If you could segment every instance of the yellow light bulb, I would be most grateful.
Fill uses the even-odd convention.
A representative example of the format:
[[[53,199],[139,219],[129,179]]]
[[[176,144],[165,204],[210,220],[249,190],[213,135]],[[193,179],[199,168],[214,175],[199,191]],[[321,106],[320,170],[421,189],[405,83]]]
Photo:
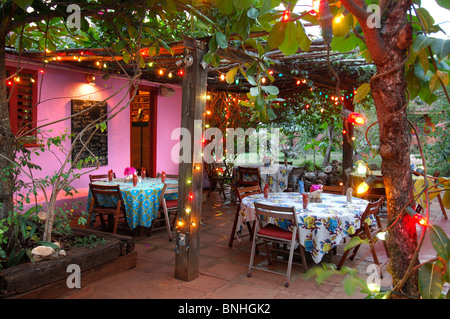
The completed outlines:
[[[368,191],[369,187],[369,185],[364,182],[363,182],[358,186],[357,191],[358,194],[362,194]]]

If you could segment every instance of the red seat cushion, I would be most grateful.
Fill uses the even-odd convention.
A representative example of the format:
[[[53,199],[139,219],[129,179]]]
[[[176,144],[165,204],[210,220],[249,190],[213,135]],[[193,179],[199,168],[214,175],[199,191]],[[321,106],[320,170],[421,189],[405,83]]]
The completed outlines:
[[[176,200],[166,200],[166,207],[169,208],[176,208],[178,205],[178,201]]]
[[[282,229],[272,224],[268,224],[258,231],[259,236],[260,235],[274,237],[280,238],[282,239],[291,240],[292,238],[292,232],[287,230]]]

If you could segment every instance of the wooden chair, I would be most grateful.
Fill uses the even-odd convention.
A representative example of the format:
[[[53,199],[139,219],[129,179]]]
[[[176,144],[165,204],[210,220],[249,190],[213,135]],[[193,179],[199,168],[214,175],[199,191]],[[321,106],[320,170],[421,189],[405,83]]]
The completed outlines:
[[[323,186],[323,193],[328,193],[332,194],[343,195],[345,194],[344,187],[342,186]]]
[[[97,215],[99,216],[103,230],[116,234],[119,219],[123,219],[129,231],[131,232],[127,224],[125,207],[119,185],[97,185],[90,183],[89,187],[92,197],[87,222],[88,228],[91,224],[91,216],[95,219]],[[117,202],[116,207],[112,207],[100,204],[105,202],[109,203],[113,202]],[[99,200],[99,196],[112,197],[106,201]],[[108,215],[108,223],[105,222],[104,215]]]
[[[356,230],[354,234],[349,237],[352,238],[358,236],[363,240],[367,239],[369,242],[370,248],[375,264],[380,267],[380,277],[383,278],[381,267],[385,265],[388,261],[390,257],[387,246],[386,242],[382,240],[384,247],[385,251],[388,259],[384,263],[380,265],[377,254],[375,249],[375,245],[378,239],[376,236],[379,233],[383,231],[380,218],[378,215],[379,211],[382,201],[382,199],[375,202],[369,203],[361,217],[361,227]],[[341,269],[344,263],[348,259],[353,260],[355,257],[361,245],[361,243],[353,248],[353,253],[349,257],[348,255],[352,249],[345,250],[342,257],[338,264],[337,269]],[[365,221],[372,216],[376,219],[374,224],[370,225]]]
[[[209,191],[207,196],[209,197],[212,191],[217,191],[223,195],[224,199],[226,199],[225,189],[227,184],[231,186],[232,178],[228,168],[225,164],[221,165],[214,162],[212,163],[208,163],[204,163],[208,179],[210,183]]]
[[[294,251],[297,244],[299,248],[299,252],[302,259],[301,265],[303,265],[305,271],[307,271],[307,266],[304,249],[299,242],[299,227],[297,221],[295,207],[283,207],[266,205],[256,202],[255,205],[257,219],[258,223],[254,230],[251,254],[248,271],[248,277],[250,277],[253,268],[277,274],[282,274],[279,272],[273,271],[268,268],[261,267],[253,265],[257,241],[261,239],[265,245],[266,251],[266,255],[269,265],[272,265],[271,251],[278,251],[274,246],[269,250],[268,242],[278,243],[279,244],[286,244],[290,246],[286,276],[285,287],[289,286],[290,277],[293,261]],[[288,219],[292,221],[293,230],[291,231],[282,229],[273,224],[267,223],[264,220],[271,217],[278,219]],[[278,261],[283,261],[279,259],[275,259]]]
[[[236,189],[236,195],[241,203],[242,199],[248,196],[256,194],[260,194],[262,193],[261,189],[259,185],[255,185],[255,186],[244,187]],[[232,247],[234,239],[237,239],[236,234],[236,230],[238,219],[239,219],[240,205],[238,205],[235,214],[235,216],[231,233],[229,243],[229,247]],[[256,222],[253,222],[253,227],[250,224],[250,222],[246,222],[246,225],[248,229],[248,234],[246,234],[240,237],[250,236],[250,239],[253,233],[253,228]]]
[[[178,193],[178,184],[167,184],[165,183],[162,190],[160,200],[160,205],[159,209],[158,214],[154,220],[153,220],[148,233],[148,236],[150,236],[153,230],[161,229],[162,228],[166,228],[168,233],[169,241],[172,241],[172,229],[177,217],[178,200],[167,200],[165,197],[166,194]],[[170,215],[174,215],[174,218],[172,222],[170,220]],[[154,225],[158,223],[158,227]]]
[[[166,174],[166,178],[173,179],[177,179],[178,181],[179,175],[175,174]],[[162,174],[158,172],[157,174],[157,178],[161,178],[161,176]]]
[[[91,174],[89,175],[90,183],[92,183],[93,181],[100,180],[107,180],[108,178],[108,174],[99,174],[95,175]],[[113,174],[113,178],[116,178],[116,175],[114,171]]]
[[[235,187],[236,187],[236,190],[240,187],[256,186],[260,186],[261,184],[261,178],[260,174],[259,169],[258,167],[250,167],[238,166],[237,171],[237,179]],[[238,204],[239,199],[236,193],[236,199],[235,204]]]

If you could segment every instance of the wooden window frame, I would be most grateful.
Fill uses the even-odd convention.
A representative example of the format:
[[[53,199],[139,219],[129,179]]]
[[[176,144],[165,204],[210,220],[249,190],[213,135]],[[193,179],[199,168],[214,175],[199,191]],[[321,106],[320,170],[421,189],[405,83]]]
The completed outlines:
[[[14,135],[17,135],[19,128],[24,124],[19,122],[18,115],[20,107],[19,102],[26,102],[26,98],[22,100],[19,96],[19,83],[14,80],[17,76],[16,71],[20,79],[23,80],[23,76],[26,76],[34,81],[31,86],[31,105],[27,107],[31,110],[31,118],[28,122],[30,123],[31,129],[36,128],[37,124],[37,91],[38,71],[30,69],[22,69],[18,70],[13,67],[7,67],[8,78],[7,82],[8,96],[11,95],[9,102],[9,110],[11,130]],[[36,147],[41,145],[37,143],[27,143],[23,145],[26,147]],[[37,131],[35,130],[29,135],[37,137]],[[23,109],[27,109],[26,105]],[[29,92],[25,92],[25,95]],[[14,75],[14,77],[10,76]]]

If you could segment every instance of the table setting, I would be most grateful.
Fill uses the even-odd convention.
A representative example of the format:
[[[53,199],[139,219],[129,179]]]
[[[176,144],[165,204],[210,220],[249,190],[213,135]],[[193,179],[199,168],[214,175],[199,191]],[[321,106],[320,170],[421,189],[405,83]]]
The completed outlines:
[[[361,225],[361,217],[367,207],[368,201],[353,196],[350,203],[346,195],[341,195],[321,193],[320,198],[320,202],[311,202],[309,199],[310,193],[279,192],[277,193],[269,193],[266,199],[264,194],[251,195],[244,198],[241,204],[239,226],[246,222],[255,220],[255,212],[254,203],[257,202],[268,205],[285,207],[294,206],[296,210],[296,215],[300,230],[300,243],[304,246],[305,250],[310,253],[315,263],[319,263],[322,259],[324,255],[328,253],[346,237],[354,233]],[[288,220],[272,219],[268,221],[284,229],[288,229],[292,226],[292,222]]]

